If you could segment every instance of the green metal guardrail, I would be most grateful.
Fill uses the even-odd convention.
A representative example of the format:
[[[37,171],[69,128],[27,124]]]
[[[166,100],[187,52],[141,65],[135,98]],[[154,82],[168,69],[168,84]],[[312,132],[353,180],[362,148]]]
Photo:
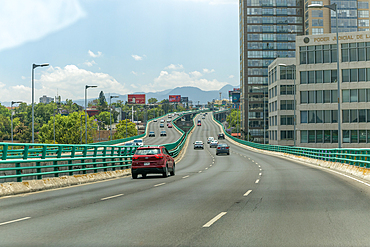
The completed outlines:
[[[85,145],[51,144],[19,144],[0,143],[1,152],[0,169],[0,182],[4,182],[7,179],[12,179],[16,178],[16,182],[21,182],[23,178],[34,179],[40,179],[50,176],[57,177],[66,175],[83,174],[90,172],[94,172],[111,170],[129,168],[131,164],[132,156],[135,152],[138,146],[130,147],[106,145],[93,145],[89,144]],[[188,135],[181,130],[183,134],[177,141],[173,143],[165,144],[171,155],[176,157],[182,148]],[[9,146],[13,148],[18,148],[16,153],[9,149]],[[39,148],[31,149],[35,145]],[[177,129],[179,127],[174,124]],[[132,139],[139,138],[137,136]]]
[[[247,141],[234,137],[227,133],[223,125],[219,121],[214,118],[214,115],[218,113],[216,111],[213,116],[213,119],[221,125],[225,134],[226,135],[233,140],[244,145],[259,149],[270,151],[279,152],[305,157],[326,161],[337,162],[357,166],[366,168],[370,168],[370,149],[355,149],[345,148],[337,149],[339,148],[331,149],[313,148],[284,146],[264,144],[255,143]]]

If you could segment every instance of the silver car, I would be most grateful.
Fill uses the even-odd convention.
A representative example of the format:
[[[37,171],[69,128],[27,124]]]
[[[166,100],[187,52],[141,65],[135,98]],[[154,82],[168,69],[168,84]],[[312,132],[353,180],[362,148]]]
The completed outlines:
[[[214,140],[210,142],[210,148],[214,148],[212,147],[217,148],[218,144],[218,140]]]

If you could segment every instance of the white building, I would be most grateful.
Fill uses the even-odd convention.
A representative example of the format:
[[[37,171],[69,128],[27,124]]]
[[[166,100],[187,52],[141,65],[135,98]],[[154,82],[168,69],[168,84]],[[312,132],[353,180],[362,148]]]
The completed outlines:
[[[293,128],[292,121],[293,108],[291,89],[290,85],[294,85],[294,79],[283,79],[286,72],[289,77],[289,69],[293,70],[295,66],[285,67],[278,64],[284,64],[289,65],[296,64],[296,142],[297,146],[324,148],[338,148],[338,114],[337,73],[336,34],[325,34],[321,35],[296,36],[296,55],[295,62],[290,59],[278,58],[269,66],[269,115],[271,122],[269,129],[270,144],[287,145],[294,145],[292,133]],[[341,138],[342,148],[362,148],[369,147],[370,137],[370,32],[365,32],[339,33],[340,83],[341,91],[339,95],[340,104]]]
[[[43,96],[38,99],[40,99],[40,103],[48,104],[49,103],[54,102],[54,98],[52,97],[48,97],[45,95],[43,95]]]

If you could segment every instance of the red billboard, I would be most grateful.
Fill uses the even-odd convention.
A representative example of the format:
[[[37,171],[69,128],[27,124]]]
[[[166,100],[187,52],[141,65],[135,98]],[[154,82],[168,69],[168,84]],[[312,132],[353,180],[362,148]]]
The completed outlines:
[[[128,97],[128,103],[131,104],[145,104],[145,94],[129,94]]]
[[[169,95],[169,102],[180,102],[181,100],[181,95]]]

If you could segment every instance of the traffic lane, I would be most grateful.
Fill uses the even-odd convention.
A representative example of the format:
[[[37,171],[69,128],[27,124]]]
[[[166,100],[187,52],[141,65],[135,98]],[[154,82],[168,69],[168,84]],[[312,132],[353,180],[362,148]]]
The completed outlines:
[[[253,181],[255,175],[251,172],[245,173],[246,167],[239,162],[240,157],[234,157],[234,161],[230,160],[200,173],[195,174],[172,183],[167,183],[157,187],[120,197],[107,200],[101,203],[92,203],[82,207],[77,207],[40,217],[36,217],[1,229],[0,235],[7,234],[4,244],[14,244],[14,238],[12,242],[7,241],[16,236],[14,227],[17,227],[17,244],[33,243],[41,245],[46,244],[67,246],[90,245],[150,245],[163,246],[168,245],[172,246],[191,239],[220,209],[225,210],[232,205],[245,191],[245,187],[251,188],[254,184],[247,181]]]
[[[370,225],[367,215],[370,208],[369,187],[310,167],[306,167],[289,161],[275,158],[266,156],[266,170],[261,171],[263,175],[256,189],[248,195],[248,201],[236,205],[230,209],[225,217],[209,231],[196,237],[196,241],[204,243],[208,246],[223,246],[227,245],[240,246],[367,246],[370,239],[366,230]]]
[[[234,223],[235,227],[242,230],[229,237],[224,241],[217,241],[224,236],[221,229],[205,239],[201,235],[199,241],[206,241],[213,239],[208,246],[214,245],[222,246],[232,240],[237,246],[246,243],[250,246],[297,246],[297,243],[305,243],[310,246],[333,245],[332,239],[335,239],[334,246],[348,246],[355,242],[357,246],[364,246],[365,242],[369,240],[365,231],[353,233],[358,227],[365,228],[369,226],[365,216],[369,208],[369,187],[343,176],[328,173],[312,166],[307,166],[278,157],[273,157],[263,154],[250,151],[233,144],[229,143],[234,154],[245,158],[257,165],[260,170],[261,178],[258,182],[259,188],[250,194],[251,203],[246,206],[248,215],[244,219],[253,222],[249,227],[244,225],[242,220],[238,223]],[[254,237],[245,242],[242,233],[253,231]],[[297,234],[292,237],[284,240],[278,237],[290,232]],[[276,234],[265,236],[261,241],[261,232],[277,232]],[[255,213],[256,209],[262,209],[261,214],[265,217],[260,224],[261,216]],[[303,229],[308,229],[307,237],[303,238],[301,236]],[[240,215],[236,213],[233,220]],[[329,235],[325,234],[330,227]],[[358,242],[358,238],[366,240]],[[235,237],[241,241],[234,241]],[[330,207],[334,203],[336,207]],[[337,220],[331,220],[333,216]],[[345,237],[337,237],[338,234]],[[347,239],[343,245],[343,239]],[[266,221],[274,224],[264,223]],[[362,202],[357,204],[358,200]]]
[[[181,134],[174,128],[176,127],[170,128],[167,127],[167,122],[164,123],[164,127],[160,129],[160,120],[157,122],[151,122],[148,131],[154,131],[155,133],[155,137],[151,137],[147,136],[144,140],[144,144],[147,145],[163,145],[163,144],[176,142],[181,136]],[[164,130],[165,131],[166,131],[167,136],[160,136],[160,132]]]

